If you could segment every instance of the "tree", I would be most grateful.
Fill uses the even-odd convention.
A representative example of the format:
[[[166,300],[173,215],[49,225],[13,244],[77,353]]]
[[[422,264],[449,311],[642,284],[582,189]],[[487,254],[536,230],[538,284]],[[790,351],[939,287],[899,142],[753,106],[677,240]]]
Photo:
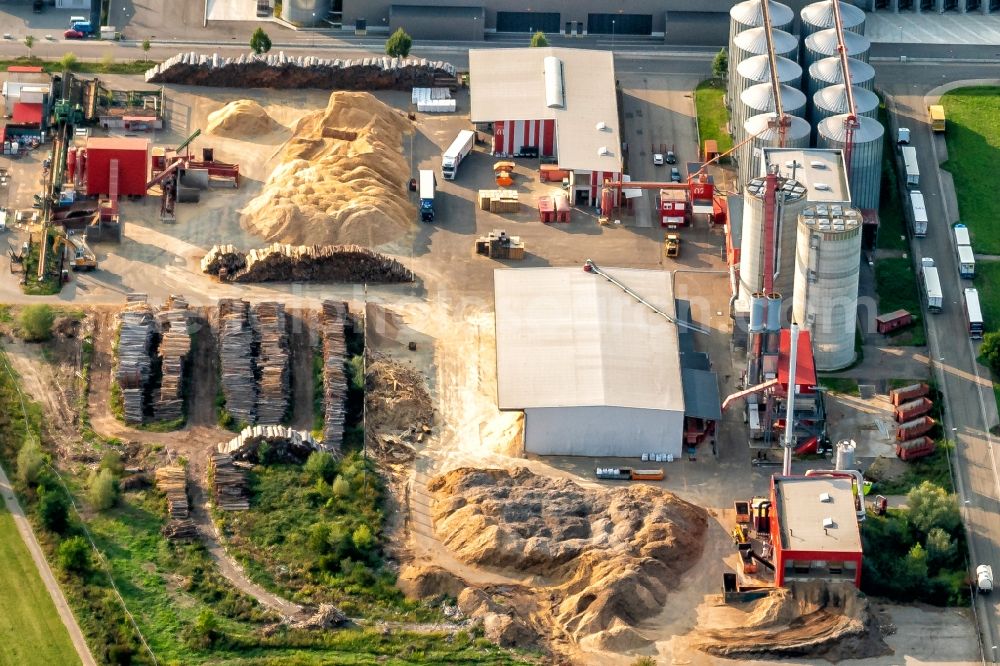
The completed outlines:
[[[102,458],[99,467],[102,470],[109,470],[116,476],[122,475],[124,471],[124,465],[121,456],[117,451],[111,450],[106,453]]]
[[[144,54],[144,61],[148,61],[148,53],[151,48],[151,43],[149,39],[144,39],[142,42],[141,47]]]
[[[982,356],[995,373],[1000,373],[1000,332],[989,332],[984,335],[982,344],[980,350]]]
[[[535,32],[531,39],[530,43],[530,47],[545,47],[549,46],[549,43],[544,32],[540,30]]]
[[[387,55],[394,57],[406,58],[409,54],[412,46],[412,38],[402,28],[398,28],[387,40],[385,46],[385,51]]]
[[[351,485],[348,480],[341,476],[337,476],[332,485],[332,491],[335,496],[341,499],[344,499],[350,496],[351,492]]]
[[[34,436],[29,435],[25,440],[17,455],[17,475],[22,484],[29,487],[37,484],[39,476],[44,464],[44,457],[38,441]]]
[[[362,524],[353,531],[352,536],[352,541],[356,549],[362,552],[368,552],[374,545],[375,540],[370,529],[367,525]]]
[[[64,570],[80,574],[85,574],[90,568],[91,563],[90,558],[90,547],[87,541],[81,536],[74,536],[64,541],[59,545],[58,552],[58,557],[60,565]]]
[[[928,481],[923,481],[918,487],[911,489],[907,496],[908,515],[910,523],[918,530],[927,535],[932,528],[938,527],[951,534],[959,525],[961,520],[958,506],[955,496],[949,494],[942,488]]]
[[[929,530],[926,541],[926,549],[928,553],[928,559],[931,565],[935,568],[939,568],[943,566],[947,566],[957,552],[957,547],[955,542],[947,532],[939,527],[936,527]]]
[[[219,625],[218,620],[212,611],[205,609],[200,611],[193,626],[189,631],[189,642],[194,646],[204,649],[210,647],[219,637]]]
[[[337,472],[337,466],[336,461],[330,453],[326,452],[314,451],[309,456],[304,466],[304,471],[314,479],[320,479],[327,483],[331,483],[335,477]]]
[[[921,544],[917,543],[912,546],[904,560],[903,564],[903,568],[906,578],[906,582],[913,587],[923,584],[926,580],[928,575],[928,558],[927,553]]]
[[[27,35],[24,39],[23,43],[28,50],[28,56],[31,57],[31,51],[35,42],[35,38],[31,35]]]
[[[66,498],[60,490],[45,490],[40,493],[39,506],[39,513],[43,526],[50,531],[62,534],[67,527],[69,518],[68,511],[69,507]]]
[[[18,318],[18,323],[21,336],[26,342],[38,342],[48,340],[51,336],[55,314],[51,307],[45,304],[26,305],[21,311]]]
[[[728,52],[726,48],[722,48],[713,59],[712,68],[713,77],[720,79],[725,79],[728,74]]]
[[[63,72],[72,71],[76,68],[78,61],[77,56],[71,52],[67,52],[59,59],[59,64]]]
[[[107,469],[102,470],[92,473],[89,482],[88,495],[88,499],[91,505],[95,510],[102,511],[106,510],[112,507],[117,500],[118,492],[118,486],[117,481],[113,473]]]
[[[253,33],[250,39],[250,47],[256,55],[260,55],[271,50],[272,46],[272,42],[266,32],[259,26]]]

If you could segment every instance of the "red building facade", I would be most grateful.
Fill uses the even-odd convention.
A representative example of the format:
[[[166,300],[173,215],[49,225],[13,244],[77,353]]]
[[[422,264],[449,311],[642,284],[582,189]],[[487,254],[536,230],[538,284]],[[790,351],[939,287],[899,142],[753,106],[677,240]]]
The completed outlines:
[[[145,196],[148,178],[149,154],[150,145],[148,139],[127,137],[121,138],[92,137],[87,140],[86,149],[86,191],[89,196],[109,195],[113,193],[111,185],[112,162],[117,161],[117,195],[122,196]]]

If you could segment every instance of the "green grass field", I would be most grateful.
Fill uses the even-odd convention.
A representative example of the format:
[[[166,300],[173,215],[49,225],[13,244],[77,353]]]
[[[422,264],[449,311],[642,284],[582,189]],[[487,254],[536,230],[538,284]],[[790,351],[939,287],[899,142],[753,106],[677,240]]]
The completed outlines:
[[[34,563],[18,532],[11,515],[0,505],[0,609],[0,663],[21,666],[54,666],[58,664],[80,664],[77,654],[35,567]]]
[[[895,153],[896,148],[894,143],[887,140],[884,144],[882,167],[882,195],[879,208],[878,248],[888,250],[899,250],[903,251],[907,250],[906,229],[906,222],[901,202],[896,170]],[[879,107],[879,119],[885,127],[889,127],[888,115],[884,104]]]
[[[876,286],[879,302],[879,313],[885,313],[904,308],[912,314],[916,320],[914,324],[888,337],[895,345],[922,346],[926,344],[926,335],[920,318],[921,308],[919,284],[910,259],[905,257],[890,257],[881,259],[877,262],[875,268]]]
[[[1000,262],[978,261],[976,265],[976,277],[974,286],[978,291],[987,331],[1000,329]]]
[[[995,165],[1000,163],[1000,87],[971,87],[954,90],[944,95],[941,101],[947,116],[946,139],[949,159],[941,166],[953,174],[961,221],[969,226],[977,253],[1000,254],[1000,199],[996,198],[997,180]]]
[[[695,99],[699,133],[702,144],[701,148],[706,140],[716,140],[720,154],[732,149],[732,139],[726,129],[729,119],[728,112],[723,102],[725,87],[722,81],[715,79],[709,79],[699,83],[695,91]]]

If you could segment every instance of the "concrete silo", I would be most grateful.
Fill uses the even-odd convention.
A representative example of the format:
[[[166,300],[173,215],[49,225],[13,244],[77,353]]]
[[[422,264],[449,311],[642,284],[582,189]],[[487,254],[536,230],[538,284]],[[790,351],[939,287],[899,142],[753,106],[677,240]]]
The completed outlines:
[[[331,0],[283,0],[281,19],[298,25],[311,26],[325,19],[331,10]]]
[[[862,116],[858,118],[858,124],[853,133],[853,146],[849,169],[849,180],[852,204],[859,209],[877,209],[879,205],[881,178],[881,163],[883,152],[884,128],[876,119]],[[825,118],[817,124],[817,147],[845,150],[847,141],[846,115],[838,115]]]
[[[819,89],[814,96],[812,102],[810,119],[814,127],[825,118],[836,115],[846,114],[850,111],[846,85],[838,84]],[[872,118],[877,118],[879,103],[879,97],[874,93],[856,86],[851,86],[851,92],[854,99],[856,115]]]
[[[742,136],[747,137],[757,135],[751,140],[746,142],[738,151],[738,186],[742,187],[752,179],[761,175],[762,147],[778,147],[782,145],[775,113],[766,113],[753,116],[745,122]],[[785,131],[784,147],[795,148],[805,148],[809,146],[811,128],[808,122],[798,116],[788,116],[789,124]]]
[[[740,256],[739,299],[741,303],[749,303],[752,295],[764,290],[765,248],[764,202],[767,178],[763,176],[752,180],[744,188],[744,210]],[[798,218],[807,205],[807,188],[797,181],[778,176],[776,186],[776,197],[777,209],[774,232],[774,271],[773,290],[786,298],[791,298],[794,276],[796,229]]]
[[[760,55],[748,58],[737,65],[733,93],[733,103],[735,104],[744,90],[754,85],[770,81],[771,73],[768,55]],[[801,90],[802,67],[796,62],[786,57],[777,57],[775,64],[779,83],[785,84]]]
[[[763,13],[761,9],[762,0],[747,0],[734,5],[730,10],[730,23],[728,49],[728,87],[731,87],[735,77],[735,69],[738,63],[734,55],[735,51],[734,41],[737,35],[747,30],[763,26]],[[794,12],[786,5],[773,1],[769,1],[767,6],[772,28],[790,32],[794,17]]]
[[[770,83],[752,85],[741,93],[738,100],[734,106],[731,116],[731,125],[734,129],[741,128],[750,117],[761,114],[777,111],[774,95],[774,86]],[[800,90],[781,83],[778,87],[782,109],[786,114],[804,118],[806,114],[806,97]],[[737,143],[747,136],[741,131],[733,131],[734,138]]]
[[[811,333],[816,369],[822,371],[834,371],[849,366],[855,359],[854,333],[856,324],[862,233],[862,216],[859,210],[849,206],[821,204],[808,206],[799,218],[796,248],[793,302],[793,319]]]
[[[731,109],[736,102],[735,87],[736,69],[741,62],[755,56],[767,55],[768,51],[766,33],[764,27],[756,27],[745,30],[733,38],[733,45],[729,55],[730,61],[729,81],[727,86],[728,102]],[[792,60],[797,60],[798,38],[789,33],[778,29],[772,29],[771,36],[776,56],[786,57]]]
[[[810,34],[804,41],[804,47],[802,64],[804,68],[808,68],[813,63],[824,58],[835,56],[839,57],[837,31],[833,29],[827,29]],[[867,37],[852,32],[844,32],[844,41],[848,56],[868,63],[871,43]]]
[[[833,7],[833,0],[823,0],[805,6],[801,11],[800,16],[801,20],[799,32],[800,39],[805,40],[810,34],[835,27],[835,13]],[[844,30],[863,35],[865,31],[865,25],[866,17],[864,11],[846,2],[839,2],[840,8],[841,22]]]

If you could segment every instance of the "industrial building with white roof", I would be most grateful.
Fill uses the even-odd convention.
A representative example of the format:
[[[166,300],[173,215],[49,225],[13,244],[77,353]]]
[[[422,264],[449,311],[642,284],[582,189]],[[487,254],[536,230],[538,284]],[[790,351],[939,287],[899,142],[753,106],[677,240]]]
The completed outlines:
[[[849,203],[851,199],[843,153],[839,150],[802,148],[763,147],[762,177],[772,165],[778,166],[781,177],[790,178],[797,181],[806,188],[806,203]]]
[[[609,51],[544,47],[515,49],[474,49],[469,51],[471,90],[471,120],[479,130],[492,133],[493,154],[501,156],[535,156],[556,158],[560,168],[570,171],[574,203],[596,204],[604,179],[618,180],[622,172],[622,143],[613,56]]]

